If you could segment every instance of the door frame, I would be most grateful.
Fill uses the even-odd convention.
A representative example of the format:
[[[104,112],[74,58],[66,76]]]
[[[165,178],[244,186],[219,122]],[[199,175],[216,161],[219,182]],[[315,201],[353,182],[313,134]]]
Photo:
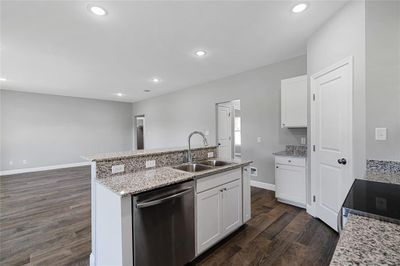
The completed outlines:
[[[309,208],[307,208],[308,213],[315,217],[318,217],[317,205],[320,198],[319,196],[317,175],[316,154],[313,150],[313,146],[316,145],[318,136],[315,134],[316,130],[316,105],[317,103],[312,96],[316,93],[315,88],[315,80],[319,77],[325,74],[343,66],[348,64],[350,68],[350,72],[349,74],[351,82],[351,88],[350,101],[351,105],[349,118],[349,122],[350,126],[349,130],[351,138],[351,147],[349,157],[349,161],[354,162],[353,150],[354,151],[353,144],[353,113],[354,101],[353,103],[354,95],[354,75],[353,60],[353,56],[349,56],[332,65],[310,76],[310,110],[310,139],[311,141],[309,149],[310,151],[310,203]],[[354,174],[353,162],[350,171]],[[313,199],[314,195],[318,198],[314,203]]]
[[[221,105],[225,105],[230,108],[231,118],[231,138],[230,142],[231,150],[231,159],[234,159],[234,114],[234,107],[232,101],[234,101],[235,100],[231,100],[229,101],[219,102],[215,104],[215,133],[216,131],[215,137],[215,141],[218,151],[218,135],[219,137],[218,126],[219,121],[218,114],[218,106]]]
[[[145,118],[143,120],[143,150],[147,149],[146,148],[145,143],[146,124],[145,126],[146,121],[146,117],[145,114],[140,114],[142,115],[134,115],[133,120],[133,137],[132,150],[137,150],[137,118],[141,117]]]

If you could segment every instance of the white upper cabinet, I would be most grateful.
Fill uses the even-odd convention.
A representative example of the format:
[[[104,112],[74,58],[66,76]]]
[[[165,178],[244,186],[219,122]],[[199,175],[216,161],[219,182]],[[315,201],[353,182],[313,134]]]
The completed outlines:
[[[307,127],[307,74],[302,76],[294,77],[295,78],[286,79],[281,81],[281,127],[294,128],[300,128]]]

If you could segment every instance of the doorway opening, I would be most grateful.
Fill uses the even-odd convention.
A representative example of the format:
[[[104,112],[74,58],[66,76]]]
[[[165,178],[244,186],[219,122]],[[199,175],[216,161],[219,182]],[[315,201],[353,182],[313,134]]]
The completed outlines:
[[[136,148],[138,150],[143,150],[144,148],[144,138],[145,116],[143,115],[138,115],[140,116],[135,116],[135,130],[136,140],[135,138]]]
[[[217,127],[216,142],[218,146],[218,157],[224,159],[241,159],[241,113],[240,100],[233,100],[228,102],[218,103],[216,105],[216,115]]]

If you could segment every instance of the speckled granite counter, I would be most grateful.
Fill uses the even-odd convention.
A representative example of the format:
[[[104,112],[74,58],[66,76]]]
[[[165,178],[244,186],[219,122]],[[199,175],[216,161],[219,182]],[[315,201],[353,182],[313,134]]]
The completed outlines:
[[[276,152],[272,154],[276,156],[295,157],[302,158],[306,158],[306,154],[302,153],[291,152],[287,151],[279,151],[281,152]]]
[[[175,169],[171,167],[164,167],[145,170],[135,172],[122,175],[113,176],[105,177],[107,178],[96,179],[97,182],[103,185],[112,191],[122,196],[138,194],[143,192],[181,182],[186,180],[200,178],[211,175],[243,167],[251,163],[251,161],[245,161],[235,160],[230,164],[225,166],[215,167],[209,170],[192,173]]]
[[[388,183],[395,184],[399,184],[400,186],[400,172],[389,172],[374,170],[368,170],[365,176],[358,179],[361,179],[378,182]]]
[[[352,214],[349,214],[348,221],[341,235],[334,254],[330,264],[334,266],[339,265],[400,265],[400,225],[360,216]]]
[[[306,158],[307,156],[307,147],[305,146],[290,145],[286,145],[286,147],[284,151],[277,152],[273,153],[273,155],[278,156],[293,157]]]
[[[194,174],[190,173],[176,170],[170,167],[164,167],[141,171],[117,176],[112,176],[105,178],[95,180],[101,184],[108,188],[112,191],[122,196],[132,194],[137,194],[146,191],[158,188],[172,184],[181,182],[190,179],[194,178]]]
[[[187,147],[178,147],[176,148],[154,149],[139,150],[135,150],[116,152],[112,152],[100,154],[97,154],[81,156],[81,158],[91,161],[115,160],[118,159],[124,158],[141,157],[149,155],[159,155],[173,153],[182,152],[187,151]],[[200,150],[217,148],[217,146],[212,146],[192,147],[192,151]]]

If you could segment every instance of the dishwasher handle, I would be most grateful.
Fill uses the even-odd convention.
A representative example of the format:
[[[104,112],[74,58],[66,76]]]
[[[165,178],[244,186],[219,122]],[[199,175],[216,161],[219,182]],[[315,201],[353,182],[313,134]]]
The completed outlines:
[[[172,199],[180,197],[192,191],[193,187],[191,187],[180,191],[174,194],[170,195],[166,197],[161,198],[146,202],[138,203],[136,205],[137,208],[143,208],[152,206],[157,205]]]

